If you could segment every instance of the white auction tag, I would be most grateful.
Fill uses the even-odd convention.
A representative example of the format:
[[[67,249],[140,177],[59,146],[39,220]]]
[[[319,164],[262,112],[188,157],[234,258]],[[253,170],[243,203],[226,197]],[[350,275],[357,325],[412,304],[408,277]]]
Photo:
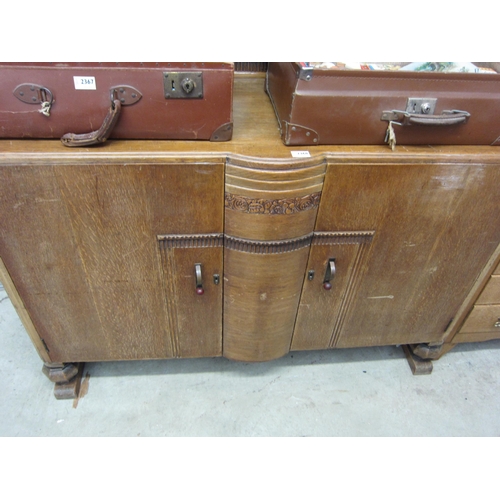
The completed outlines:
[[[96,81],[95,77],[91,76],[74,76],[74,81],[75,89],[80,90],[96,90]]]
[[[311,157],[309,151],[291,151],[291,155],[294,157]]]

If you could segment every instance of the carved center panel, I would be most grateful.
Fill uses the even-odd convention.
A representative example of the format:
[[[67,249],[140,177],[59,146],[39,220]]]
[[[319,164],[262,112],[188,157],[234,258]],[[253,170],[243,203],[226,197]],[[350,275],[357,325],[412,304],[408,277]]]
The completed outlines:
[[[225,198],[225,208],[228,209],[246,213],[255,214],[278,215],[289,215],[313,209],[318,207],[322,193],[318,192],[306,196],[280,199],[275,199],[251,198],[240,195],[235,195],[230,193],[226,193]]]

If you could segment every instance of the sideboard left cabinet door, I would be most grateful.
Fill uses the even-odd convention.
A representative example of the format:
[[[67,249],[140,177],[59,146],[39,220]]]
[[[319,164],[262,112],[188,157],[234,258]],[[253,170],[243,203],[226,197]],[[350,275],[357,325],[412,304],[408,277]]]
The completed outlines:
[[[90,158],[84,153],[75,153],[72,161],[59,155],[55,161],[23,162],[22,155],[11,165],[0,167],[0,208],[2,215],[0,230],[0,254],[52,362],[95,361],[210,356],[220,356],[222,351],[222,287],[213,275],[222,276],[223,249],[220,235],[223,231],[223,164],[219,162],[191,163],[175,163],[156,158],[149,159],[146,151],[142,160],[124,154],[117,158],[102,152]],[[201,266],[203,295],[196,280],[196,265]]]

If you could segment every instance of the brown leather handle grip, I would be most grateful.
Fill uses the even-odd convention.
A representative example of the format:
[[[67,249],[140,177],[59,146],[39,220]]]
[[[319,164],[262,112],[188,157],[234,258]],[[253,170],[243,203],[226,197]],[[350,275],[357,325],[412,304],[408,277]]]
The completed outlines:
[[[88,146],[105,142],[111,133],[119,118],[121,110],[121,103],[118,99],[113,100],[109,110],[101,126],[98,130],[84,134],[66,133],[61,139],[62,144],[69,147],[77,147]]]
[[[383,111],[381,117],[381,121],[388,121],[394,124],[403,125],[446,126],[456,125],[465,123],[471,115],[467,111],[457,110],[445,110],[439,115],[433,115],[410,113],[406,111],[398,110],[393,110],[391,111]]]
[[[470,115],[468,112],[462,111],[454,111],[437,115],[413,114],[406,114],[403,121],[403,125],[410,125],[414,124],[418,125],[445,126],[461,124],[466,122]]]

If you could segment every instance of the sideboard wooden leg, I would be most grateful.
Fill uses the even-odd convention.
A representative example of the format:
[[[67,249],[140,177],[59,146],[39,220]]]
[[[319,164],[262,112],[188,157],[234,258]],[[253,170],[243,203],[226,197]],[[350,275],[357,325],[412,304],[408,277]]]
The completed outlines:
[[[413,353],[419,357],[425,360],[436,360],[440,359],[443,355],[450,351],[455,345],[450,343],[443,343],[435,345],[427,344],[418,344],[410,345],[410,348]]]
[[[423,359],[413,353],[410,345],[402,345],[402,347],[409,365],[414,375],[419,375],[430,374],[433,368],[432,361]]]
[[[79,393],[82,378],[84,363],[69,363],[67,364],[45,364],[42,369],[42,371],[51,381],[55,383],[54,392],[56,399],[73,399],[77,397]]]

